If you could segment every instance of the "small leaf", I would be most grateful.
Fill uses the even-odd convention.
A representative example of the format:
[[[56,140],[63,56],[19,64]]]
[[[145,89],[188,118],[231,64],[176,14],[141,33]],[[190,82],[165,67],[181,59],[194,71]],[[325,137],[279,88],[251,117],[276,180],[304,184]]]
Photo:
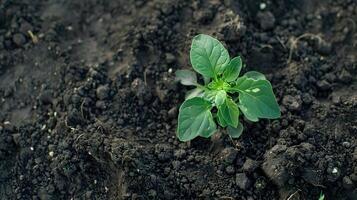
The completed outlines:
[[[223,74],[224,79],[229,82],[236,80],[238,77],[242,67],[242,61],[240,57],[238,56],[234,58],[229,62],[229,63],[226,68]]]
[[[252,121],[256,121],[260,118],[276,119],[280,117],[280,109],[273,92],[271,84],[268,80],[257,80],[243,76],[237,80],[237,85],[232,89],[239,92],[239,98],[240,106],[241,110],[246,117],[248,119]]]
[[[249,78],[251,78],[255,80],[266,80],[266,79],[265,75],[259,72],[254,71],[251,71],[247,72],[243,75]]]
[[[233,138],[239,138],[241,135],[243,131],[243,127],[242,123],[239,123],[237,127],[238,128],[231,127],[233,126],[228,126],[227,129],[227,133]]]
[[[192,43],[190,53],[190,58],[192,66],[193,66],[194,70],[206,77],[214,78],[218,74],[222,73],[227,64],[229,63],[230,59],[228,52],[222,44],[216,39],[207,35],[201,34],[194,37]]]
[[[188,70],[178,70],[174,73],[176,74],[176,79],[178,82],[179,80],[182,85],[189,85],[187,86],[193,85],[197,85],[197,77],[195,72]]]
[[[223,104],[226,99],[227,95],[225,91],[223,90],[221,90],[216,93],[215,102],[216,106],[219,106]]]
[[[206,90],[204,93],[204,98],[209,101],[213,103],[215,102],[216,94],[217,96],[217,91],[215,90]]]
[[[319,198],[319,200],[324,200],[325,199],[325,195],[321,192]]]
[[[202,97],[203,95],[204,90],[200,88],[194,88],[196,89],[189,90],[186,94],[185,98],[186,100],[189,99],[196,97]]]
[[[186,100],[181,106],[179,110],[178,123],[177,135],[180,141],[188,141],[193,139],[198,136],[209,137],[216,131],[216,125],[214,121],[213,122],[213,117],[210,110],[212,107],[211,103],[199,97],[197,97],[190,99]]]
[[[237,104],[232,101],[234,100],[232,100],[228,98],[227,97],[225,103],[218,107],[218,116],[222,117],[225,123],[233,127],[237,127],[238,123],[239,111]]]

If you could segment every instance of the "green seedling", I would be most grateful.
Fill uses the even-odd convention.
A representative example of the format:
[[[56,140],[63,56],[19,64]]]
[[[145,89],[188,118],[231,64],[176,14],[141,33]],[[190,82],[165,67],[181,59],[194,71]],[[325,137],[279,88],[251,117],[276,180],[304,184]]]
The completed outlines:
[[[239,77],[240,72],[242,68],[242,59],[238,56],[231,59],[228,52],[222,44],[216,39],[207,35],[201,34],[194,37],[192,43],[190,53],[190,58],[193,69],[203,76],[204,85],[198,83],[196,73],[189,70],[178,70],[176,73],[176,79],[184,85],[191,86],[196,86],[196,88],[189,91],[184,102],[179,109],[177,135],[180,141],[189,141],[199,136],[209,138],[217,131],[216,120],[220,126],[227,128],[227,133],[233,138],[238,138],[241,134],[243,130],[243,126],[239,119],[241,112],[250,121],[257,122],[260,118],[275,119],[280,117],[280,109],[275,97],[270,83],[263,74],[253,71],[247,72],[243,76]]]
[[[325,195],[321,192],[318,200],[324,200],[325,199]]]

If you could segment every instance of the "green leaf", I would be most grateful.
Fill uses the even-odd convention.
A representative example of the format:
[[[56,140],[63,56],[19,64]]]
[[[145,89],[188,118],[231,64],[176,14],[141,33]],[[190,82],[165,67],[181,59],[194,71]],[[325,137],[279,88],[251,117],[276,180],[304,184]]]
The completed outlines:
[[[208,35],[201,34],[194,37],[192,43],[190,53],[190,57],[191,63],[195,71],[207,77],[214,78],[218,74],[222,73],[227,64],[229,63],[230,59],[228,51],[225,48],[218,40]]]
[[[275,119],[281,117],[280,110],[273,92],[271,84],[268,80],[257,80],[243,76],[237,80],[237,85],[232,89],[239,92],[239,96],[240,108],[246,118],[252,121],[258,121],[258,118],[262,118]]]
[[[225,102],[227,95],[225,91],[224,90],[220,90],[216,93],[215,102],[216,106],[220,106],[221,105]]]
[[[224,119],[223,113],[218,111],[217,114],[217,119],[219,120],[217,120],[220,126],[225,127],[227,126],[227,124]]]
[[[194,88],[196,89],[189,90],[186,94],[185,98],[186,100],[189,99],[196,97],[202,97],[203,95],[204,90],[200,88]]]
[[[242,67],[242,61],[240,57],[238,56],[234,58],[233,58],[229,63],[226,68],[223,74],[224,79],[229,82],[234,81],[238,78],[240,72]]]
[[[248,118],[248,120],[253,122],[257,122],[259,121],[258,117],[254,114],[250,112],[248,112],[248,110],[245,106],[240,104],[239,106],[238,104],[238,106],[244,115],[247,120]]]
[[[266,79],[265,75],[259,72],[254,71],[251,71],[247,72],[243,75],[249,78],[251,78],[255,80],[266,80]]]
[[[242,123],[239,123],[237,127],[238,128],[231,127],[233,126],[228,126],[227,129],[227,133],[233,138],[239,138],[241,135],[243,131],[243,127]]]
[[[216,125],[213,119],[210,109],[212,108],[212,104],[208,101],[204,100],[205,99],[198,97],[187,100],[180,106],[178,120],[178,124],[177,135],[180,141],[188,141],[193,139],[198,136],[209,137],[216,131]]]
[[[233,127],[237,127],[238,123],[239,111],[237,104],[232,100],[228,98],[227,97],[225,103],[218,107],[218,112],[217,114],[219,118],[221,118],[224,123]]]
[[[195,72],[188,70],[178,70],[175,72],[176,78],[176,79],[178,82],[179,80],[182,85],[189,85],[187,86],[193,85],[197,85],[197,77]]]
[[[217,91],[215,90],[207,90],[203,93],[205,94],[203,95],[205,99],[213,103],[215,102],[216,94],[217,96]]]

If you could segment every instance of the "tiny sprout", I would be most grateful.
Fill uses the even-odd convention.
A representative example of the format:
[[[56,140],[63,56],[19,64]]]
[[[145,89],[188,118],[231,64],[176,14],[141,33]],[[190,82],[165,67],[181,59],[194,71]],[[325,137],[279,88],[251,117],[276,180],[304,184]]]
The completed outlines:
[[[231,59],[228,52],[222,44],[216,39],[204,34],[201,34],[194,37],[192,43],[190,53],[190,58],[192,66],[195,71],[203,76],[204,85],[198,83],[197,77],[195,72],[188,70],[180,70],[176,71],[176,78],[181,84],[189,86],[196,86],[196,88],[189,91],[186,96],[186,99],[179,109],[177,136],[180,141],[189,141],[199,136],[207,138],[211,136],[217,131],[216,122],[222,127],[226,127],[229,135],[233,138],[239,138],[243,130],[243,126],[239,119],[241,112],[250,121],[257,122],[260,118],[275,119],[281,117],[280,109],[275,97],[270,83],[263,74],[253,71],[247,72],[243,76],[239,77],[240,72],[242,68],[242,60],[240,56],[235,57]]]

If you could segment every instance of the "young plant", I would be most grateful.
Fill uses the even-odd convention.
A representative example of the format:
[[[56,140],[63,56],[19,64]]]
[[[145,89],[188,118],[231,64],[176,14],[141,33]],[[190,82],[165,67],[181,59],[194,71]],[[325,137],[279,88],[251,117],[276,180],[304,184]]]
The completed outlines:
[[[325,195],[321,192],[320,191],[320,195],[318,200],[324,200],[325,199]]]
[[[176,73],[176,79],[184,85],[191,86],[196,86],[196,88],[189,91],[184,102],[179,109],[177,136],[180,141],[189,141],[199,136],[207,138],[213,135],[217,129],[215,121],[221,126],[227,128],[227,133],[233,138],[238,138],[244,129],[239,119],[241,111],[249,121],[257,122],[260,118],[275,119],[280,117],[280,110],[275,97],[270,83],[263,74],[253,71],[247,72],[243,76],[239,77],[240,72],[242,68],[242,59],[238,56],[230,59],[229,53],[221,43],[216,39],[204,34],[201,34],[194,37],[192,43],[190,53],[190,58],[193,69],[204,77],[204,85],[198,84],[196,73],[189,70],[178,70]]]

